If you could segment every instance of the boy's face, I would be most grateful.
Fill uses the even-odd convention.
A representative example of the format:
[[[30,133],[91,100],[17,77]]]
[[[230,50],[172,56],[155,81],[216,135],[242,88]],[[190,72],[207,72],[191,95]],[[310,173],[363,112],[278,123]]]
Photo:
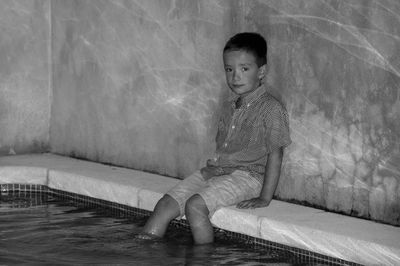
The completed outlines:
[[[231,90],[235,93],[243,97],[247,95],[259,87],[261,78],[263,79],[265,70],[265,65],[258,67],[255,56],[247,51],[237,50],[233,50],[231,51],[227,51],[223,54],[223,58],[226,78],[227,83]]]

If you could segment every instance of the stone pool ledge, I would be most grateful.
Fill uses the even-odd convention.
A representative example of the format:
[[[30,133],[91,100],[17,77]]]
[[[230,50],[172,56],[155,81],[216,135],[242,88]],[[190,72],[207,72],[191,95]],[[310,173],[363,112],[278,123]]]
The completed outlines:
[[[212,217],[212,223],[217,227],[227,230],[295,247],[365,265],[400,265],[400,227],[392,226],[332,213],[316,209],[274,200],[269,207],[253,210],[240,210],[233,207],[219,209]],[[17,155],[0,157],[0,184],[13,183],[46,185],[52,188],[84,195],[131,206],[151,211],[158,200],[168,190],[176,184],[179,180],[149,173],[111,166],[50,154],[40,154],[38,155]]]

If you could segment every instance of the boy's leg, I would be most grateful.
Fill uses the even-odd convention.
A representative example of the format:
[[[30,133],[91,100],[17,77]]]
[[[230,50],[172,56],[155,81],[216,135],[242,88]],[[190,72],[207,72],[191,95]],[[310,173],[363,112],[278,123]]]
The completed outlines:
[[[239,202],[259,196],[262,186],[263,185],[259,182],[247,172],[238,170],[228,175],[214,177],[208,180],[206,187],[194,195],[187,201],[185,211],[192,230],[194,240],[196,244],[204,244],[213,242],[213,230],[210,218],[216,210],[220,207],[233,205]]]
[[[180,182],[159,200],[155,207],[153,212],[146,223],[142,231],[144,233],[137,236],[140,238],[148,238],[152,236],[162,237],[164,235],[171,220],[175,218],[180,217],[184,215],[184,210],[186,201],[198,191],[202,189],[206,184],[204,180],[201,175],[200,171],[196,171],[195,173]]]
[[[188,200],[186,204],[185,209],[186,218],[188,219],[194,240],[196,244],[203,244],[212,243],[214,239],[213,227],[208,216],[209,215],[209,211],[205,202],[201,196],[197,194],[195,194]]]
[[[147,221],[143,229],[143,233],[151,236],[162,237],[165,233],[170,222],[170,221],[179,216],[180,212],[179,206],[177,201],[168,195],[164,195],[158,202],[155,207],[153,212]]]

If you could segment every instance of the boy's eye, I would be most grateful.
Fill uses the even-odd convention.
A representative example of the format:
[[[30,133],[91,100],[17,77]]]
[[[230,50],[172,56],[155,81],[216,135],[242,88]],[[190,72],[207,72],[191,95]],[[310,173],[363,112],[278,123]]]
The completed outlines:
[[[242,67],[242,71],[245,72],[249,70],[249,68],[247,67]]]
[[[225,68],[225,72],[231,72],[233,70],[230,68]]]

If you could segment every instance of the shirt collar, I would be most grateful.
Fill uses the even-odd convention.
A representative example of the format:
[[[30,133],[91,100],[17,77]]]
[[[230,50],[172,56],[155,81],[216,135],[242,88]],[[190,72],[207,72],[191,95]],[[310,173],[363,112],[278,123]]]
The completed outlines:
[[[262,85],[260,86],[252,92],[243,98],[242,99],[242,105],[247,105],[248,108],[251,104],[252,104],[254,100],[258,99],[261,95],[265,93],[266,90],[264,85]],[[239,95],[234,95],[231,99],[233,106],[240,97]]]

